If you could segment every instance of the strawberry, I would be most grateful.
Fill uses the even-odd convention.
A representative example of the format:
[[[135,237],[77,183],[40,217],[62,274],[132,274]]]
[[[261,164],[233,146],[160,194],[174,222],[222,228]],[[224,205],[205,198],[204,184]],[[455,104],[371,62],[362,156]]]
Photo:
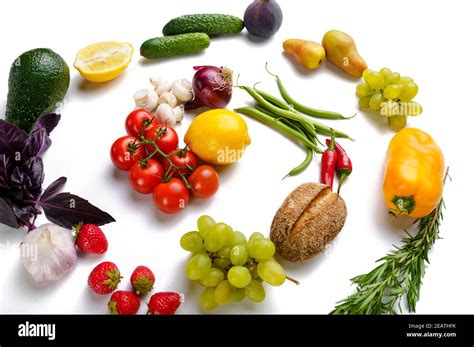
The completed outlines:
[[[179,293],[171,292],[159,292],[152,295],[148,304],[148,314],[155,315],[173,315],[179,307],[184,301],[184,295]]]
[[[145,296],[150,292],[153,287],[155,281],[155,277],[152,271],[148,267],[144,266],[138,266],[133,272],[130,279],[131,284],[133,287],[136,294],[140,296]]]
[[[96,266],[89,275],[88,282],[89,287],[96,293],[101,295],[112,293],[117,287],[121,279],[120,272],[116,265],[111,262],[103,262]]]
[[[108,243],[106,238],[103,232],[97,225],[93,224],[86,224],[75,227],[76,231],[75,238],[76,236],[76,243],[79,249],[87,253],[102,254],[106,252],[108,248]]]
[[[133,315],[137,313],[139,309],[140,305],[140,300],[138,296],[134,293],[129,291],[124,291],[120,290],[114,292],[111,297],[108,303],[108,307],[111,314],[126,315]]]

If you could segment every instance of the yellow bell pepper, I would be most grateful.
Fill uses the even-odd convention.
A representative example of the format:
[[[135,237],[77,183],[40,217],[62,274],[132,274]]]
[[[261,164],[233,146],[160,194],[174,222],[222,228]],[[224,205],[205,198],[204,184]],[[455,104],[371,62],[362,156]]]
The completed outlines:
[[[390,142],[387,153],[383,191],[387,208],[396,215],[406,214],[412,217],[419,218],[426,216],[434,210],[441,200],[443,187],[444,163],[443,153],[430,135],[420,130],[412,128],[405,128],[396,134]]]

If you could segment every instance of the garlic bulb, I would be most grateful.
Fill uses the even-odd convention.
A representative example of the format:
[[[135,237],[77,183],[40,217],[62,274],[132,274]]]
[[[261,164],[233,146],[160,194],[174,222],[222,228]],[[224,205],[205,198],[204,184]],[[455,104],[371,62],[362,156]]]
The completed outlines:
[[[23,265],[33,278],[39,283],[55,281],[59,279],[74,266],[77,260],[77,255],[75,247],[75,243],[71,231],[54,224],[45,224],[28,233],[20,246],[20,254]]]
[[[177,107],[178,101],[175,95],[171,92],[165,92],[159,96],[158,103],[159,105],[165,103],[171,106],[171,108]]]
[[[137,110],[138,109],[144,109],[153,112],[156,108],[158,104],[158,96],[156,92],[152,90],[142,89],[140,89],[134,94],[134,98]]]
[[[194,94],[192,84],[191,82],[185,79],[180,79],[182,80],[177,80],[172,83],[171,89],[173,93],[180,102],[181,103],[185,103],[192,100],[194,98]]]

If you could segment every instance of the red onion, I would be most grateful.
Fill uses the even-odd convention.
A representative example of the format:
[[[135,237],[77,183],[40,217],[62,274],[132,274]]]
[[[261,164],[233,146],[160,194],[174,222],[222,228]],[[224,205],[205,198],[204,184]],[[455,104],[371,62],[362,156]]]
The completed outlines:
[[[196,109],[202,107],[208,107],[213,109],[218,108],[225,108],[229,103],[232,97],[233,79],[233,71],[225,67],[203,66],[195,66],[194,69],[197,70],[192,82],[195,98],[186,104],[186,109]]]

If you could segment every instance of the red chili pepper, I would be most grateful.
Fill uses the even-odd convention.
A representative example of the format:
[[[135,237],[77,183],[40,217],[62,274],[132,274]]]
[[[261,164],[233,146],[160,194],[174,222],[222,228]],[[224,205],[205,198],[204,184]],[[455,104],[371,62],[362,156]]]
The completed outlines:
[[[339,194],[343,182],[352,172],[352,164],[351,160],[341,145],[336,142],[335,145],[335,149],[337,153],[337,157],[336,170],[340,178],[337,193]],[[331,140],[327,139],[325,143],[329,146]]]
[[[321,177],[321,183],[329,186],[332,191],[333,184],[336,165],[337,159],[337,153],[335,149],[335,136],[334,131],[329,142],[328,147],[324,152],[322,156]]]

